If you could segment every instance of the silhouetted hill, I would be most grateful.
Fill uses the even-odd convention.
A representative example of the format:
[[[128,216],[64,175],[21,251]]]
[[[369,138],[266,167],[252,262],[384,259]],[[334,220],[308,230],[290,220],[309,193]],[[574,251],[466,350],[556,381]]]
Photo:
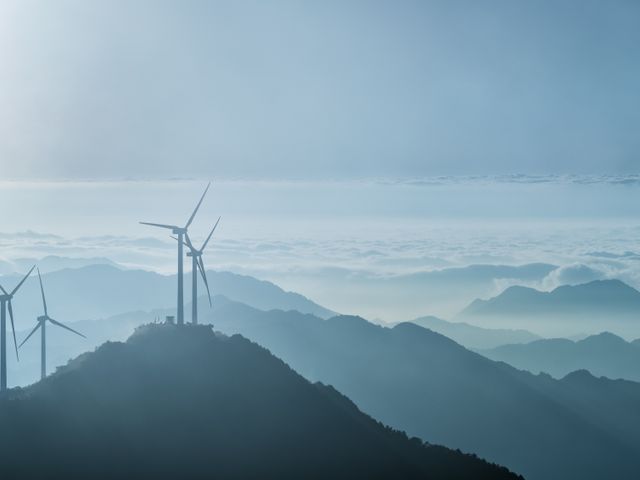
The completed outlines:
[[[39,268],[42,273],[48,273],[59,270],[73,268],[80,268],[93,265],[108,265],[120,268],[118,264],[107,258],[103,257],[77,258],[65,257],[54,255],[49,255],[42,258],[21,258],[10,261],[0,261],[0,275],[7,275],[16,274],[16,272],[25,272],[29,270],[31,266],[37,263]]]
[[[12,390],[0,398],[0,472],[3,478],[334,478],[516,479],[516,475],[471,456],[423,443],[388,428],[360,412],[354,404],[331,387],[310,383],[266,350],[240,336],[226,337],[217,335],[207,326],[150,325],[141,328],[125,343],[106,343],[94,352],[82,355],[43,381],[23,390]]]
[[[494,329],[482,328],[462,322],[451,322],[432,316],[427,316],[414,319],[411,322],[443,335],[470,349],[487,349],[507,344],[527,343],[541,338],[533,333],[524,330]]]
[[[356,272],[351,269],[326,269],[319,272],[313,285],[320,290],[328,283],[334,286],[331,297],[326,303],[336,306],[339,311],[352,311],[355,304],[358,312],[373,318],[381,316],[388,321],[399,318],[416,318],[426,312],[446,318],[458,312],[476,298],[483,298],[496,294],[496,282],[507,281],[511,283],[541,281],[557,267],[547,264],[536,263],[514,266],[504,265],[477,264],[458,267],[447,267],[412,273],[396,275],[374,275]],[[300,281],[308,284],[309,280],[302,277]],[[349,308],[339,308],[342,304]],[[293,278],[288,281],[295,281],[295,272]]]
[[[594,308],[601,312],[608,312],[614,307],[623,310],[638,311],[640,307],[640,292],[618,280],[598,280],[577,286],[567,285],[558,287],[550,292],[539,291],[531,288],[515,286],[508,288],[498,296],[488,300],[476,300],[463,311],[469,314],[520,314],[526,309],[532,309],[537,312],[546,313],[574,313],[577,309],[581,310]]]
[[[561,286],[550,292],[539,291],[531,288],[516,286],[507,289],[499,295],[488,300],[476,300],[460,313],[458,318],[484,325],[507,325],[523,327],[534,331],[566,329],[566,333],[598,332],[606,329],[625,334],[640,332],[640,292],[619,280],[598,280],[589,283],[573,286]]]
[[[640,464],[640,385],[629,381],[619,388],[605,379],[595,379],[577,387],[569,379],[555,380],[547,375],[535,376],[469,351],[446,337],[410,323],[405,323],[389,328],[374,325],[358,317],[336,317],[326,320],[293,312],[263,312],[231,302],[220,302],[210,317],[218,329],[228,333],[240,333],[268,348],[307,378],[332,384],[351,398],[363,411],[392,426],[437,443],[475,453],[521,473],[529,480],[627,478],[634,478]]]
[[[85,334],[87,338],[68,335],[66,331],[56,328],[47,330],[48,348],[48,363],[51,370],[67,363],[70,359],[83,353],[92,350],[107,341],[125,341],[134,331],[138,326],[158,320],[164,320],[165,316],[175,314],[174,308],[145,311],[138,311],[125,313],[112,316],[105,319],[85,320],[69,323],[73,328]],[[25,344],[20,351],[20,362],[17,363],[14,355],[8,355],[9,386],[24,386],[37,381],[40,377],[40,341],[32,341]],[[29,325],[17,331],[17,337],[19,342],[26,337],[35,324],[34,318]],[[206,297],[199,297],[199,310],[202,315],[211,310]],[[227,298],[217,294],[213,299],[214,309],[229,302]],[[63,318],[57,315],[58,306],[49,300],[51,313],[56,312],[56,318]],[[185,303],[186,320],[189,321],[191,308],[190,303]],[[245,304],[237,303],[239,309]],[[47,289],[47,299],[51,298]]]
[[[579,478],[588,480],[606,478],[634,478],[629,472],[639,469],[640,421],[638,385],[632,382],[610,382],[605,379],[592,379],[579,388],[565,379],[555,380],[547,375],[535,376],[471,352],[445,337],[413,324],[401,324],[391,329],[374,325],[358,317],[337,317],[326,320],[292,311],[262,311],[216,296],[213,310],[203,313],[203,321],[212,322],[225,333],[240,333],[265,346],[310,380],[331,384],[347,395],[365,412],[386,423],[432,442],[475,453],[524,474],[530,480]],[[87,341],[60,334],[58,339],[54,338],[55,330],[51,328],[50,357],[62,358],[71,348],[90,348],[100,338],[126,335],[135,326],[168,312],[134,313],[98,321],[79,322],[71,325],[89,336]],[[38,344],[33,342],[31,351],[23,351],[20,373],[30,364],[34,379],[38,371]]]
[[[486,350],[481,350],[480,353],[492,359],[506,362],[518,368],[529,370],[534,373],[545,372],[557,377],[562,377],[576,370],[585,369],[597,376],[603,376],[614,379],[619,378],[640,381],[640,348],[611,333],[605,332],[576,342],[565,339],[547,339],[539,340],[526,344],[505,345]]]
[[[94,265],[86,267],[56,271],[43,276],[48,298],[55,303],[55,316],[62,321],[75,321],[108,317],[127,312],[160,308],[175,308],[177,281],[175,275],[167,276],[144,270],[123,270],[107,265]],[[327,318],[335,314],[299,294],[285,291],[272,283],[228,272],[207,271],[212,294],[222,294],[231,299],[251,305],[259,309],[293,309]],[[29,278],[13,302],[19,328],[24,328],[42,314],[39,287],[36,277]],[[191,275],[187,274],[185,278],[185,300],[190,299]],[[0,284],[13,285],[19,281],[18,277],[0,277]],[[200,293],[205,294],[204,286],[200,285]]]

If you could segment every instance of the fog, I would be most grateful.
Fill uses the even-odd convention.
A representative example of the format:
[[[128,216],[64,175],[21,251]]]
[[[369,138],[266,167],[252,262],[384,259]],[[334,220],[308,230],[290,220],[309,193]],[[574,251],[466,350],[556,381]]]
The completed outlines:
[[[565,283],[579,283],[601,278],[619,278],[639,288],[637,236],[640,232],[637,207],[640,190],[634,177],[575,177],[459,178],[314,182],[216,180],[190,232],[195,241],[202,241],[219,215],[223,217],[208,254],[207,268],[234,271],[273,281],[287,289],[299,292],[336,311],[394,321],[435,313],[449,318],[478,296],[493,296],[515,282],[546,290]],[[0,212],[7,221],[2,236],[4,272],[21,271],[14,261],[53,255],[76,258],[105,257],[125,267],[175,273],[175,245],[166,233],[138,224],[139,220],[184,224],[205,183],[200,181],[129,182],[5,182],[0,190]],[[518,265],[545,262],[562,268],[539,278],[487,279],[482,288],[466,290],[459,284],[430,286],[420,274],[477,264]]]

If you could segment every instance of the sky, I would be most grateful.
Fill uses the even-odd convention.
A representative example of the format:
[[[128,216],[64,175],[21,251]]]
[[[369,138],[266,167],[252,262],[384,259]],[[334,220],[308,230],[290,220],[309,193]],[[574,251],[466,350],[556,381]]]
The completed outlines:
[[[175,244],[163,233],[138,225],[139,220],[179,223],[185,219],[208,180],[214,185],[194,225],[193,238],[200,241],[220,214],[223,218],[207,259],[209,268],[251,274],[304,294],[334,310],[392,321],[433,313],[449,318],[476,296],[493,296],[509,285],[502,280],[463,295],[452,286],[449,297],[414,280],[408,293],[403,279],[449,268],[465,268],[476,264],[513,265],[547,261],[559,269],[529,285],[541,289],[600,278],[620,278],[639,289],[640,168],[640,2],[633,0],[400,0],[301,1],[109,0],[2,0],[0,8],[0,274],[22,270],[27,263],[47,255],[75,258],[106,257],[127,268],[143,268],[169,274],[175,270]],[[399,279],[398,289],[388,289],[390,277]]]
[[[635,173],[638,169],[640,109],[640,3],[633,0],[544,0],[525,2],[508,0],[384,1],[166,1],[4,0],[0,5],[0,171],[5,179],[148,179],[218,177],[232,178],[327,179],[528,173]]]

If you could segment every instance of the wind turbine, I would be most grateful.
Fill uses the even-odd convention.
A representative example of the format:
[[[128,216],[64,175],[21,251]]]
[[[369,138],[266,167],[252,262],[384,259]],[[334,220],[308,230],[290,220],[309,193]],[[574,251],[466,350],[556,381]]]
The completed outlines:
[[[69,327],[49,317],[47,307],[42,281],[39,269],[38,270],[38,274],[44,310],[44,315],[38,317],[36,326],[18,347],[22,347],[31,336],[40,328],[41,330],[41,379],[46,378],[46,321],[48,321],[55,325],[72,332],[86,339],[84,335]]]
[[[6,311],[8,307],[17,359],[19,359],[17,342],[15,333],[14,316],[13,317],[12,301],[13,297],[35,268],[35,264],[13,290],[9,293],[0,285],[1,294],[0,297],[0,391],[5,391],[7,388],[7,356],[6,333]]]
[[[184,237],[187,233],[188,228],[191,224],[210,186],[211,182],[209,182],[196,207],[184,227],[173,225],[162,224],[146,222],[139,222],[140,224],[173,230],[172,233],[177,235],[178,239],[178,281],[177,304],[177,321],[178,325],[184,325],[184,312],[183,289],[183,251]]]
[[[206,274],[206,272],[202,258],[203,253],[215,230],[221,218],[220,216],[200,249],[196,249],[193,245],[187,233],[186,240],[185,244],[190,250],[186,255],[192,258],[192,324],[198,324],[198,307],[197,303],[198,295],[198,270],[199,270],[207,290],[210,307],[212,305],[210,291]]]

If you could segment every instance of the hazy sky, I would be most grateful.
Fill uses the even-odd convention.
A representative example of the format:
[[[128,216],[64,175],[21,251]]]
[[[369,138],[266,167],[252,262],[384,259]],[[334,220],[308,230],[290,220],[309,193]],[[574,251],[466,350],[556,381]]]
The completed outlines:
[[[418,176],[439,174],[637,172],[640,147],[640,2],[635,0],[299,1],[3,0],[0,4],[0,176],[6,177],[139,177],[198,176],[303,177]]]

